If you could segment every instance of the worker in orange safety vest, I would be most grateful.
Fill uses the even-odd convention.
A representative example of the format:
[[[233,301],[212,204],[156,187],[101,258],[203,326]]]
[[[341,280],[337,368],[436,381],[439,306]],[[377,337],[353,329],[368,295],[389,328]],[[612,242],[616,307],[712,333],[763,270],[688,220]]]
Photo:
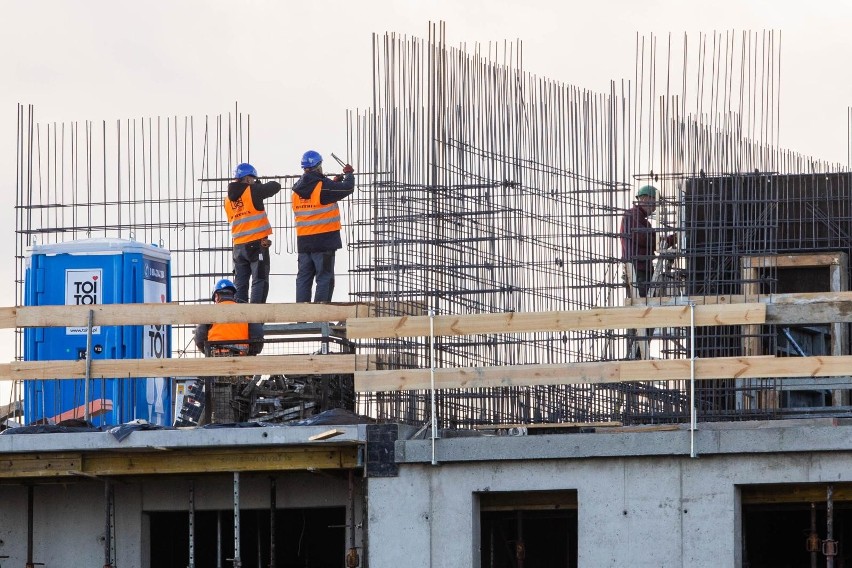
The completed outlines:
[[[213,324],[201,324],[196,327],[194,338],[197,348],[208,356],[230,356],[257,355],[263,350],[263,323],[215,323]],[[236,288],[232,281],[225,279],[217,281],[212,293],[212,300],[218,305],[235,304]]]
[[[334,267],[336,250],[342,248],[340,211],[337,202],[351,195],[354,191],[354,168],[348,164],[343,165],[343,174],[332,179],[324,175],[322,169],[322,157],[318,152],[311,150],[302,155],[301,166],[304,172],[293,188],[292,203],[297,236],[298,268],[296,283],[296,302],[311,302],[311,293],[315,280],[316,286],[313,302],[331,302],[335,282]]]

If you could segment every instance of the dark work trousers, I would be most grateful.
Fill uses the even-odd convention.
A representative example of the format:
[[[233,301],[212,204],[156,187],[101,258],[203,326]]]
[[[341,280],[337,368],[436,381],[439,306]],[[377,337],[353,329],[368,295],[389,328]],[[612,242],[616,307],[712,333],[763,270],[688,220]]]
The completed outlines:
[[[312,286],[315,278],[316,284],[314,302],[327,302],[331,301],[335,281],[334,274],[335,251],[328,251],[308,253],[298,253],[298,272],[296,280],[296,302],[310,302]]]
[[[650,281],[653,275],[652,271],[634,268],[635,280],[632,284],[639,297],[643,298],[647,297]],[[626,337],[627,339],[627,350],[629,359],[635,359],[640,358],[639,346],[637,342],[639,339],[646,340],[649,330],[645,329],[641,329],[641,338],[638,334],[638,330],[634,329],[628,329]]]
[[[236,302],[249,302],[249,282],[251,278],[251,303],[265,303],[268,295],[269,288],[270,258],[269,247],[263,247],[260,239],[246,243],[234,245],[233,251],[234,271],[234,278],[236,289]]]

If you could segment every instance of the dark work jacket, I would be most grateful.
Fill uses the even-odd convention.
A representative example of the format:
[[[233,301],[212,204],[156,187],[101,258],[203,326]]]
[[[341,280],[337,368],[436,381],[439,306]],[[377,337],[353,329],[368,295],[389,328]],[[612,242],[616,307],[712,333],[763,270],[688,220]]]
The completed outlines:
[[[305,172],[293,187],[293,191],[303,198],[308,199],[318,182],[322,182],[320,198],[320,202],[325,205],[339,201],[351,195],[354,191],[354,174],[345,174],[343,182],[336,182],[314,170]],[[297,252],[302,253],[327,252],[342,248],[342,242],[340,230],[297,237]]]
[[[651,271],[653,267],[653,259],[656,252],[657,238],[655,230],[648,219],[647,213],[637,204],[625,212],[621,220],[620,232],[622,255],[622,261],[627,262],[633,262],[637,271]],[[674,246],[674,235],[666,236],[669,245]]]
[[[265,210],[263,201],[277,194],[281,189],[281,184],[273,180],[262,184],[258,181],[250,185],[246,183],[238,181],[231,181],[228,186],[228,198],[233,201],[239,200],[247,187],[251,187],[251,198],[256,209],[261,211]]]

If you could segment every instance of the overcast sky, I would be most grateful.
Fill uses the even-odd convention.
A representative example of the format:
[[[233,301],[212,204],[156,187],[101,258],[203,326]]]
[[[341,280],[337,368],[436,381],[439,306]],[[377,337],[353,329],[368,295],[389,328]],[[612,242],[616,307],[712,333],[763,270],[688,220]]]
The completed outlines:
[[[5,233],[0,243],[0,289],[11,306],[14,302],[14,195],[16,103],[34,104],[37,121],[105,120],[162,116],[213,115],[230,111],[235,101],[252,117],[252,160],[262,173],[296,172],[301,153],[310,147],[325,152],[343,153],[345,111],[370,105],[371,50],[372,34],[390,31],[425,37],[429,21],[445,21],[449,45],[521,39],[524,45],[524,68],[531,73],[597,91],[608,91],[610,80],[633,76],[636,33],[677,34],[732,30],[781,31],[781,145],[811,156],[847,163],[847,106],[852,104],[852,76],[846,68],[852,51],[852,2],[836,0],[811,2],[736,0],[693,2],[681,0],[598,0],[589,2],[517,0],[356,1],[288,0],[221,1],[2,0],[0,8],[5,24],[0,43],[6,77],[0,92],[0,161],[9,206],[0,209],[0,226]],[[0,360],[12,358],[12,346],[0,345]]]

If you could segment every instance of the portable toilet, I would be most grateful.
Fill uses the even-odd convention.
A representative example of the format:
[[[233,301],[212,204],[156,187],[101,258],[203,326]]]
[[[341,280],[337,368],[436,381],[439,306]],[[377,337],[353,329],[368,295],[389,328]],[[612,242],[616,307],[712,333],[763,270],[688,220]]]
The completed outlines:
[[[127,303],[161,303],[170,301],[170,252],[163,248],[126,239],[92,238],[53,244],[33,245],[27,260],[25,291],[25,306],[114,304]],[[98,426],[116,425],[139,419],[163,426],[172,424],[171,379],[162,377],[138,378],[98,378],[90,378],[88,401],[91,421]],[[171,357],[170,325],[99,326],[95,318],[91,333],[91,359],[126,359]],[[70,418],[83,418],[85,414],[85,380],[81,379],[24,380],[24,410],[26,423],[44,420],[54,423]],[[27,328],[24,333],[24,359],[28,361],[77,360],[86,358],[88,327]]]

